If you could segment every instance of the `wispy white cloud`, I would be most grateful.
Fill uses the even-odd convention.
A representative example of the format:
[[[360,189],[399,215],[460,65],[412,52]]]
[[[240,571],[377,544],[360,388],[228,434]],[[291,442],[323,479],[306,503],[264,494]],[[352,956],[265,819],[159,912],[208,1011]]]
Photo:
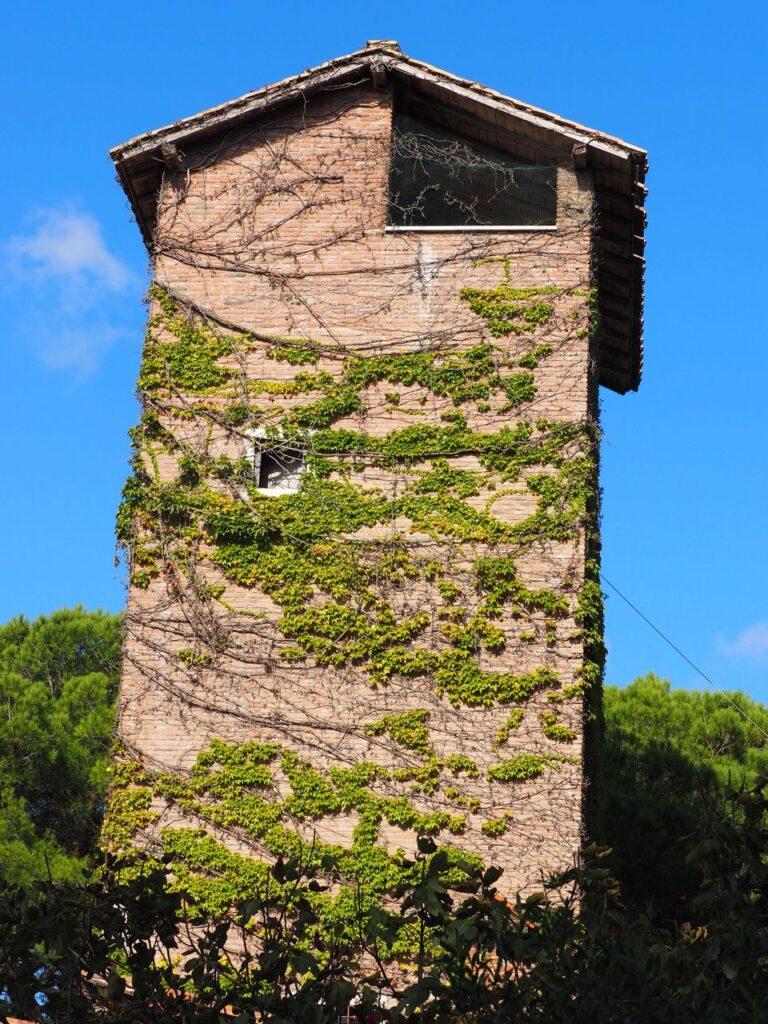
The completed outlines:
[[[717,645],[720,652],[729,657],[741,657],[753,659],[761,659],[768,658],[768,621],[763,621],[747,627],[730,640],[722,636],[717,636]]]
[[[127,301],[133,303],[140,286],[138,275],[112,251],[105,238],[101,224],[90,212],[71,206],[36,210],[29,218],[27,231],[11,236],[2,246],[8,287],[18,293],[19,308],[24,312],[19,319],[19,331],[46,367],[86,377],[96,371],[104,355],[116,341],[130,333],[124,325],[128,312]]]
[[[72,209],[42,209],[32,216],[33,229],[29,234],[13,236],[8,243],[8,250],[15,261],[15,269],[19,274],[32,273],[52,278],[67,279],[86,277],[105,286],[112,291],[120,291],[129,286],[133,278],[129,268],[108,250],[100,223],[89,213]]]
[[[124,329],[103,324],[94,324],[76,328],[66,328],[54,333],[39,336],[38,354],[41,361],[50,369],[70,370],[82,377],[89,376],[97,370],[104,355],[115,342],[122,338],[130,336],[130,332]]]

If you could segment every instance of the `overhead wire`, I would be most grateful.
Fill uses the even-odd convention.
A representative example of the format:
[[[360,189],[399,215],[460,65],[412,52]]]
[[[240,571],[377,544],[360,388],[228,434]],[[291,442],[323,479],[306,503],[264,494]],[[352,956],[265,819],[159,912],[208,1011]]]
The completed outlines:
[[[610,580],[601,571],[600,578],[670,647],[702,678],[718,693],[741,715],[768,740],[768,732],[764,729],[734,700],[730,694],[721,687],[708,675],[645,614]]]

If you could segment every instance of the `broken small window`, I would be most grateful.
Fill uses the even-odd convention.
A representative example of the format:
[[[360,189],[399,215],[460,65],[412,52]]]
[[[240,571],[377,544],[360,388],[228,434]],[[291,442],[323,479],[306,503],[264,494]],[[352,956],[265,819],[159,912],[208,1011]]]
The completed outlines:
[[[299,488],[302,474],[305,468],[306,454],[304,446],[296,439],[277,439],[258,436],[254,438],[253,458],[254,478],[258,489],[278,493],[295,493]]]
[[[554,226],[556,222],[556,167],[554,163],[537,164],[524,162],[508,154],[463,137],[439,126],[402,114],[395,115],[389,190],[389,225],[396,228],[441,227],[488,228]]]

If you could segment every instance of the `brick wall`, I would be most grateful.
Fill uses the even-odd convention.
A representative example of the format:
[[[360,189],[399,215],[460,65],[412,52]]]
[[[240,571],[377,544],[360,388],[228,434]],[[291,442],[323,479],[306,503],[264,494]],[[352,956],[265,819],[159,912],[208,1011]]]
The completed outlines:
[[[324,346],[364,355],[435,349],[461,351],[485,338],[513,358],[546,341],[553,351],[535,370],[536,398],[503,416],[503,423],[544,420],[583,423],[596,417],[596,385],[584,293],[590,286],[592,195],[589,176],[559,165],[557,230],[533,232],[387,232],[387,163],[392,127],[392,98],[388,92],[360,86],[313,99],[302,111],[289,111],[186,154],[186,167],[166,177],[160,197],[155,278],[176,296],[224,323],[263,337],[309,338]],[[431,743],[440,759],[456,753],[469,755],[481,769],[478,779],[459,779],[464,799],[477,801],[463,834],[440,837],[503,867],[507,891],[536,888],[542,877],[569,864],[581,841],[583,822],[583,703],[580,695],[557,704],[560,722],[578,735],[570,744],[546,738],[540,716],[553,706],[541,692],[525,703],[522,724],[512,731],[502,752],[491,742],[509,716],[509,706],[455,707],[436,693],[432,677],[394,678],[375,687],[361,667],[330,668],[280,659],[288,643],[277,625],[282,610],[257,587],[236,586],[208,561],[203,544],[196,572],[205,582],[223,585],[222,601],[207,603],[203,611],[191,600],[184,566],[170,562],[149,587],[131,587],[118,727],[126,746],[150,767],[185,771],[211,739],[276,741],[321,769],[370,759],[390,768],[418,763],[418,758],[382,736],[365,735],[364,725],[394,712],[428,708]],[[485,671],[525,673],[543,666],[557,673],[563,688],[577,681],[584,657],[584,639],[571,613],[557,623],[557,643],[552,643],[540,611],[522,619],[506,610],[497,624],[505,632],[505,649],[478,655]],[[557,287],[554,316],[534,335],[491,338],[484,323],[459,296],[462,287],[492,288],[503,280],[506,266],[514,288]],[[416,423],[435,422],[455,408],[452,400],[417,386],[402,387],[399,406],[386,399],[393,387],[382,382],[364,392],[363,408],[333,424],[379,437]],[[529,589],[547,587],[567,594],[571,609],[584,576],[588,529],[571,539],[516,548],[519,577]],[[413,530],[406,520],[366,528],[351,539],[405,537],[417,557],[438,560],[461,576],[466,562],[492,550],[488,545],[459,546]],[[190,447],[235,458],[247,452],[246,439],[206,421],[173,413],[186,404],[179,395],[168,396],[164,418]],[[535,509],[535,499],[523,481],[513,486],[484,489],[467,501],[505,523],[519,523]],[[222,361],[248,382],[290,380],[307,368],[270,358],[266,343]],[[493,764],[518,752],[554,753],[566,759],[537,778],[513,784],[489,781],[484,772]],[[441,606],[434,585],[423,578],[387,596],[400,617]],[[295,824],[301,834],[348,844],[358,817],[353,812]],[[391,496],[405,487],[409,474],[369,462],[354,471],[352,481]],[[212,665],[190,667],[179,663],[178,652],[213,634],[227,639]],[[473,431],[499,431],[500,412],[469,401],[460,407]],[[414,834],[384,822],[379,836],[389,849],[414,849]],[[157,450],[154,469],[169,481],[178,473],[178,454]],[[425,811],[450,805],[442,789],[410,796]],[[158,800],[159,825],[193,823],[173,805]],[[261,395],[266,410],[308,403],[309,396]],[[496,839],[481,832],[482,823],[510,813],[508,830]],[[338,378],[345,360],[331,351],[316,367]],[[444,646],[437,614],[421,645]],[[452,467],[479,469],[476,455],[454,455]],[[241,836],[228,837],[234,848],[260,851]]]

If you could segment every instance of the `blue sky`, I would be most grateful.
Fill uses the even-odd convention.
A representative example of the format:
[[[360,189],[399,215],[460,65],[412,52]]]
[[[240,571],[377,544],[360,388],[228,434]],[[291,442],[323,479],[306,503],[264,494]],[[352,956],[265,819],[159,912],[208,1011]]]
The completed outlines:
[[[676,3],[505,4],[294,2],[264,5],[231,0],[215,5],[190,0],[149,6],[94,3],[11,5],[4,14],[2,129],[5,157],[0,163],[0,296],[4,379],[0,437],[5,496],[0,508],[0,622],[20,612],[32,616],[75,602],[119,610],[125,597],[114,563],[113,520],[128,456],[127,431],[138,415],[133,390],[140,352],[147,257],[107,157],[109,146],[363,45],[368,38],[396,38],[406,53],[640,145],[650,150],[645,376],[638,395],[603,394],[604,573],[719,683],[768,701],[768,600],[766,596],[767,422],[768,349],[764,314],[768,214],[765,59],[768,21],[763,4]],[[684,687],[705,684],[607,589],[608,682],[623,684],[650,669]]]

